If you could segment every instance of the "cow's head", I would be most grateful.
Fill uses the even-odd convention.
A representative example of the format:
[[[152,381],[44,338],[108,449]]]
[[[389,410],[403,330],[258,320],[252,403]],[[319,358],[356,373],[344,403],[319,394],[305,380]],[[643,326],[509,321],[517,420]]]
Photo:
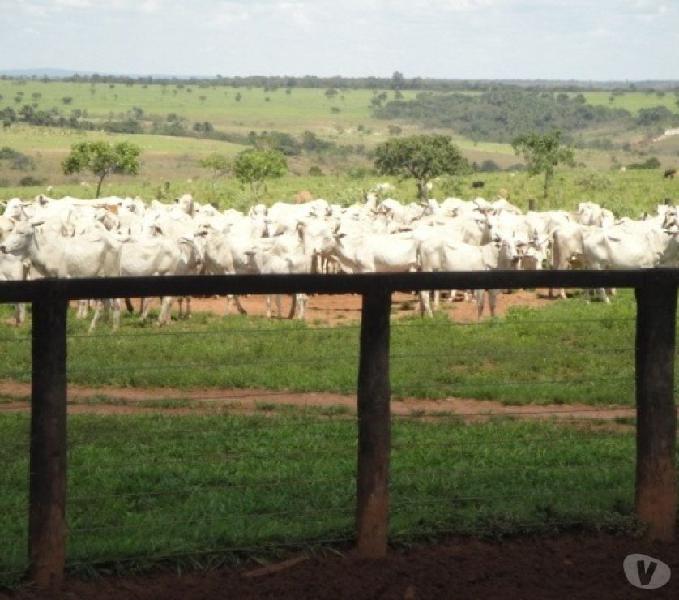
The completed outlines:
[[[28,248],[35,231],[35,227],[41,225],[42,221],[34,222],[22,222],[18,223],[14,230],[7,237],[0,246],[0,252],[7,254],[23,255],[27,254]]]

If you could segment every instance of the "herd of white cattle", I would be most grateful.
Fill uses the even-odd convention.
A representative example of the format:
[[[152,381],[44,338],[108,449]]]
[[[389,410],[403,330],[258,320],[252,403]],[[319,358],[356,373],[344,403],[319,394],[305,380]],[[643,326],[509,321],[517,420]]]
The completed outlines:
[[[583,201],[575,212],[553,211],[524,213],[503,198],[490,202],[480,198],[469,201],[453,198],[405,204],[370,191],[364,201],[345,208],[320,199],[298,204],[278,202],[269,207],[258,203],[245,214],[231,208],[221,212],[209,204],[201,204],[186,194],[169,204],[153,201],[148,205],[139,198],[110,197],[90,201],[69,197],[54,199],[41,195],[29,202],[16,198],[6,201],[0,221],[0,281],[45,277],[61,278],[203,274],[225,274],[337,272],[462,271],[468,270],[566,268],[613,269],[678,265],[677,212],[673,206],[659,205],[655,215],[636,220],[625,218],[616,220],[611,212],[593,203]],[[96,303],[90,330],[94,328],[105,303],[111,305],[114,329],[119,325],[120,302]],[[169,323],[173,298],[162,298],[158,324]],[[297,294],[291,313],[304,319],[306,296]],[[422,314],[433,314],[428,291],[419,295]],[[488,291],[491,313],[495,310],[496,291]],[[475,294],[480,315],[483,309],[484,293]],[[86,316],[88,303],[81,303],[78,316]],[[17,307],[16,322],[23,321],[23,307]],[[146,317],[149,302],[142,303],[142,318]],[[271,298],[267,298],[267,314],[271,317]],[[232,298],[239,310],[244,312],[237,298]]]

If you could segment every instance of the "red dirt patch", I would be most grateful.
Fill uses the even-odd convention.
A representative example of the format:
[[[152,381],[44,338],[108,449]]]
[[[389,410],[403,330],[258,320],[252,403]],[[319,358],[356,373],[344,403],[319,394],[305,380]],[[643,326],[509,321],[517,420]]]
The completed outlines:
[[[306,321],[311,322],[319,322],[332,325],[360,321],[361,307],[361,295],[318,295],[309,297]],[[500,294],[497,303],[497,316],[504,316],[511,306],[541,307],[553,301],[533,291],[518,290],[510,294]],[[441,309],[450,315],[451,319],[460,322],[477,321],[477,309],[474,303],[458,301],[450,304],[445,298],[441,300]],[[410,294],[396,293],[392,295],[392,316],[396,318],[419,315],[418,296]],[[227,303],[226,298],[192,298],[192,312],[211,312],[218,315],[225,315]],[[241,303],[250,316],[266,316],[266,297],[259,295],[241,297]],[[290,307],[291,301],[289,296],[284,296],[282,304],[283,317],[287,317]],[[487,306],[482,319],[490,318]],[[230,314],[234,314],[237,310],[231,305]],[[135,307],[139,304],[135,301]]]
[[[196,411],[225,410],[236,413],[250,414],[279,407],[308,408],[340,408],[349,415],[356,412],[356,395],[316,392],[302,393],[256,389],[238,389],[122,388],[110,386],[92,387],[69,385],[68,391],[69,413],[122,414],[144,412],[167,412],[173,414],[195,413]],[[430,418],[440,416],[456,416],[468,421],[486,419],[493,416],[511,416],[519,418],[600,421],[634,417],[634,408],[617,406],[595,407],[583,404],[516,405],[505,405],[500,402],[459,398],[431,399],[408,398],[391,402],[392,415],[404,417]],[[0,396],[19,399],[30,396],[31,384],[0,380]],[[28,403],[18,401],[2,405],[3,410],[28,410]],[[170,402],[174,400],[188,400],[192,404],[188,406],[184,404],[176,408],[162,406],[163,401]]]
[[[607,600],[644,598],[677,599],[679,591],[679,544],[649,544],[639,540],[608,535],[563,535],[556,538],[521,538],[492,543],[471,539],[454,539],[435,545],[416,545],[404,550],[392,550],[385,560],[361,560],[353,556],[328,553],[274,568],[257,576],[251,576],[258,565],[251,564],[242,569],[228,568],[179,575],[175,572],[159,572],[146,576],[109,577],[87,582],[70,579],[57,598],[80,600],[179,600],[236,598],[240,600],[268,598],[306,600],[349,598],[353,600],[372,599],[412,600],[469,598],[478,599],[525,600],[584,599]],[[666,562],[676,574],[664,588],[650,592],[632,587],[626,580],[622,566],[624,557],[632,553],[644,553]],[[0,599],[30,600],[42,597],[28,589],[11,594],[0,593]]]

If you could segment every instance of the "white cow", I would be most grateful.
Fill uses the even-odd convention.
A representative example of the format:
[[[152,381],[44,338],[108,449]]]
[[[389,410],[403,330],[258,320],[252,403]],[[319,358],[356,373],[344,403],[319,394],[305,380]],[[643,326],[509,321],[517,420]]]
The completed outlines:
[[[662,230],[651,229],[644,233],[630,233],[621,228],[600,229],[593,229],[583,232],[583,261],[585,268],[594,270],[609,269],[628,269],[651,268],[656,267],[665,256],[673,236]],[[599,292],[605,303],[610,301],[604,289],[600,287]]]
[[[519,256],[514,243],[511,239],[502,240],[498,239],[488,244],[477,246],[458,241],[448,241],[432,238],[421,243],[418,249],[418,261],[420,270],[424,272],[441,271],[481,271],[495,269],[514,269],[518,267]],[[429,291],[425,290],[420,293],[420,301],[421,313],[433,317],[429,296]],[[484,308],[484,290],[475,290],[478,316],[480,318]],[[495,316],[496,300],[498,290],[488,290],[489,304],[491,315]]]
[[[104,231],[97,231],[90,234],[71,238],[65,238],[48,229],[44,230],[40,222],[23,222],[18,224],[14,231],[0,246],[0,252],[13,254],[24,260],[30,260],[31,265],[40,276],[47,277],[72,278],[97,277],[113,277],[119,275],[121,255],[120,244]],[[113,308],[113,329],[117,330],[120,320],[120,302],[115,299],[111,301]],[[102,302],[98,300],[90,328],[90,333],[95,328],[103,306]]]

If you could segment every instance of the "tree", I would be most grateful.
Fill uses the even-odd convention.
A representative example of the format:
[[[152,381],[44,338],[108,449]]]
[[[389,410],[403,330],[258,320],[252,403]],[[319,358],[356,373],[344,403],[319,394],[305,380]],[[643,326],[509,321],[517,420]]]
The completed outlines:
[[[413,177],[416,181],[419,200],[426,200],[428,196],[427,183],[433,178],[444,174],[455,175],[465,172],[469,168],[467,160],[463,157],[460,151],[451,141],[450,136],[440,135],[416,135],[402,138],[393,138],[379,145],[375,151],[375,167],[380,175],[395,175],[401,177]]]
[[[140,169],[139,156],[142,150],[137,146],[128,142],[123,142],[113,145],[104,141],[96,141],[92,142],[83,142],[72,145],[70,153],[62,163],[64,174],[78,173],[84,170],[90,171],[99,178],[96,191],[96,196],[98,199],[104,178],[112,173],[136,175]]]
[[[399,90],[403,87],[405,78],[403,74],[398,71],[394,71],[391,78],[391,86],[393,90]]]
[[[233,165],[233,172],[242,184],[248,183],[253,196],[258,197],[263,183],[267,178],[277,178],[283,176],[287,171],[287,162],[284,155],[280,151],[269,149],[262,150],[256,149],[249,149],[242,152],[237,155]]]
[[[218,153],[214,153],[209,155],[200,161],[200,166],[211,170],[213,174],[213,178],[216,179],[227,174],[230,168],[230,163],[227,157]]]
[[[553,179],[556,166],[563,163],[569,166],[575,166],[573,149],[562,144],[561,131],[555,130],[550,133],[542,135],[535,133],[526,134],[516,137],[512,142],[512,146],[517,155],[522,155],[527,164],[527,168],[530,176],[544,173],[543,198],[548,198],[549,187]]]

